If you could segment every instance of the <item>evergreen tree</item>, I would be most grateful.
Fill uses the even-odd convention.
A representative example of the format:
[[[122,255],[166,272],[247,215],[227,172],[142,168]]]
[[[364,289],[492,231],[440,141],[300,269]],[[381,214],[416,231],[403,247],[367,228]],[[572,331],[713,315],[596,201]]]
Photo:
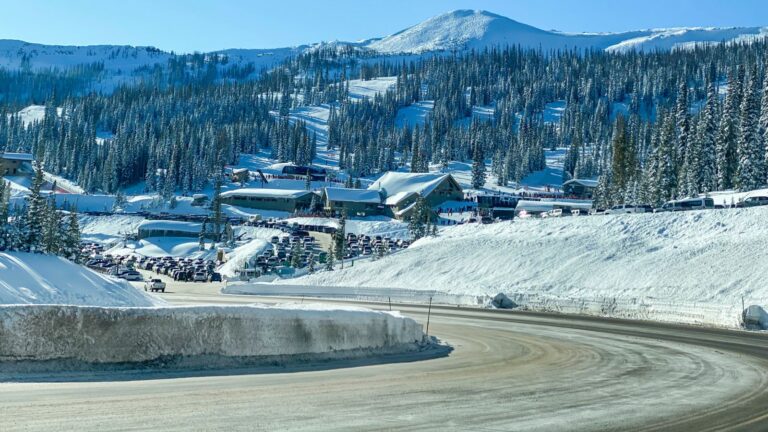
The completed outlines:
[[[342,212],[339,218],[338,227],[334,235],[333,243],[334,249],[335,258],[339,260],[341,263],[342,270],[344,263],[344,257],[346,249],[346,234],[345,230],[346,220],[346,211],[342,211]]]
[[[302,242],[298,241],[293,245],[291,249],[290,262],[291,267],[296,268],[300,268],[302,263],[303,251]]]
[[[431,216],[431,210],[423,197],[419,196],[412,212],[411,213],[408,226],[410,235],[413,240],[417,240],[425,236],[430,233],[429,227]]]
[[[718,178],[717,186],[719,190],[733,188],[738,164],[737,151],[736,153],[737,134],[738,108],[740,85],[735,77],[731,76],[729,80],[729,85],[721,115],[721,119],[718,131],[716,146],[717,155],[716,159],[717,163],[717,174]]]
[[[334,243],[330,244],[328,249],[326,261],[326,268],[325,266],[326,271],[333,271],[335,262],[335,256]]]
[[[717,178],[716,140],[717,128],[718,96],[714,84],[710,82],[707,89],[707,98],[698,127],[697,133],[698,155],[698,166],[692,171],[692,175],[697,174],[698,180],[698,191],[704,193],[717,190],[718,183]]]
[[[471,172],[472,178],[472,187],[475,189],[479,189],[483,187],[485,183],[486,179],[486,166],[484,157],[483,152],[479,144],[475,144],[473,152],[473,160]]]
[[[69,212],[68,221],[63,241],[61,255],[73,262],[79,262],[80,252],[80,230],[78,220],[78,215],[74,207],[72,207]]]
[[[315,263],[315,257],[314,253],[311,253],[308,258],[308,262],[307,265],[308,269],[308,273],[312,274],[316,272]]]
[[[26,212],[24,216],[25,249],[31,252],[41,252],[45,249],[43,242],[43,227],[46,221],[47,209],[47,205],[42,195],[41,190],[44,181],[43,170],[41,164],[35,164],[35,172],[27,203]]]
[[[743,190],[752,190],[764,185],[766,180],[765,157],[765,152],[759,132],[759,109],[757,96],[758,86],[757,71],[753,69],[745,86],[741,103],[740,116],[740,131],[738,143],[738,151],[739,163],[737,175],[739,188]]]
[[[60,254],[62,247],[62,230],[63,230],[61,214],[56,208],[54,195],[52,193],[46,201],[44,208],[43,241],[43,251],[46,253],[56,255]]]
[[[205,242],[207,235],[207,220],[203,221],[199,235],[199,250],[204,252],[205,248]]]
[[[762,138],[762,145],[765,150],[765,159],[764,163],[766,167],[766,171],[768,171],[768,60],[764,69],[766,71],[763,86],[763,94],[761,104],[761,116],[759,122],[760,137]],[[768,182],[768,178],[766,178],[764,182]]]
[[[211,204],[211,218],[213,226],[213,236],[214,240],[211,245],[211,250],[215,249],[215,244],[221,240],[223,217],[221,197],[222,183],[222,177],[220,172],[214,177],[214,185],[213,198]]]

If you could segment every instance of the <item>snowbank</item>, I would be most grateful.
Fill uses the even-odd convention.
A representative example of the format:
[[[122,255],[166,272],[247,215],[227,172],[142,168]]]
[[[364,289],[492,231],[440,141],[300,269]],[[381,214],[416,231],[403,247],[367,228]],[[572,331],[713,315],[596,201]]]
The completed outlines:
[[[363,309],[304,305],[274,307],[253,305],[236,307],[214,306],[162,308],[109,308],[66,306],[0,306],[0,368],[3,362],[33,361],[64,362],[81,367],[86,364],[158,362],[163,365],[171,365],[184,359],[204,357],[203,364],[210,367],[209,360],[224,358],[251,359],[321,359],[359,356],[417,349],[423,335],[421,325],[396,313],[371,311]]]
[[[126,255],[135,254],[140,256],[157,257],[171,256],[176,257],[201,258],[208,259],[215,255],[215,251],[209,251],[210,241],[206,242],[207,248],[201,252],[199,245],[199,240],[188,237],[149,237],[136,241],[128,241],[119,243],[113,248],[108,250],[107,253],[115,255]]]
[[[235,277],[240,269],[241,271],[246,264],[254,260],[258,256],[262,255],[268,248],[271,252],[272,246],[271,242],[261,239],[254,239],[234,249],[231,253],[227,254],[227,262],[222,265],[218,270],[224,277],[231,278]]]
[[[283,282],[309,287],[344,286],[379,288],[385,297],[388,288],[439,292],[456,295],[493,297],[504,292],[515,304],[533,309],[724,326],[737,326],[741,320],[743,304],[768,305],[768,248],[768,226],[764,222],[768,216],[768,208],[754,208],[674,213],[554,218],[542,220],[525,220],[487,225],[466,225],[444,229],[439,237],[420,240],[406,250],[377,261],[355,263],[354,267],[339,271],[321,273]]]
[[[133,307],[147,307],[166,304],[166,303],[135,288],[127,282],[99,274],[89,269],[72,263],[62,258],[46,255],[23,253],[0,253],[0,304],[58,304]]]

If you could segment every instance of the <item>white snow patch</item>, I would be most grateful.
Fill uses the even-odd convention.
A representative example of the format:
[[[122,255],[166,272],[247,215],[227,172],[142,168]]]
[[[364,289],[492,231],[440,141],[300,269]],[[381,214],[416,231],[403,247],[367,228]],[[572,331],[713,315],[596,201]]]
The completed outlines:
[[[762,222],[768,215],[768,207],[676,213],[556,218],[545,220],[524,220],[487,225],[467,225],[443,229],[439,237],[420,240],[404,251],[377,261],[356,264],[353,268],[317,274],[282,282],[310,287],[339,286],[440,292],[455,295],[492,297],[503,292],[516,304],[535,309],[734,327],[739,324],[742,308],[742,296],[746,304],[768,305],[768,270],[762,265],[768,258],[764,245],[768,240],[768,227]]]
[[[147,307],[165,304],[165,302],[135,288],[127,282],[102,275],[59,257],[37,254],[0,252],[0,304],[57,304],[130,307]]]

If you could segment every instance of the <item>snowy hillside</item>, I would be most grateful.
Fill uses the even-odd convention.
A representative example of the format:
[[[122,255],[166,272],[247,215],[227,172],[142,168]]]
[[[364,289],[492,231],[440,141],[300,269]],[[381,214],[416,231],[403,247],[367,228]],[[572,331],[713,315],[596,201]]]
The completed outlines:
[[[106,70],[118,70],[129,71],[144,66],[151,66],[155,64],[165,65],[172,54],[149,47],[118,46],[110,45],[88,46],[71,46],[45,45],[15,40],[0,40],[0,67],[13,70],[28,67],[32,69],[65,68],[83,64],[90,64],[103,62]]]
[[[351,269],[322,273],[294,280],[297,285],[395,288],[424,291],[436,291],[458,295],[492,296],[504,292],[516,302],[533,308],[722,325],[734,325],[741,311],[742,295],[746,304],[768,305],[767,268],[768,253],[764,246],[768,240],[768,228],[763,222],[768,215],[768,208],[637,215],[576,217],[517,221],[482,226],[473,224],[445,229],[439,237],[420,240],[407,250],[374,262],[357,264]]]
[[[58,304],[103,306],[148,307],[162,305],[163,301],[150,296],[132,286],[128,283],[107,277],[58,257],[46,255],[23,253],[0,253],[0,304]]]
[[[715,43],[768,36],[768,27],[732,28],[687,28],[643,30],[623,33],[580,33],[576,34],[542,30],[487,11],[477,10],[457,10],[434,17],[387,37],[373,38],[358,42],[307,43],[301,46],[269,49],[230,49],[207,53],[207,55],[226,55],[230,64],[253,64],[257,71],[273,66],[295,55],[322,47],[337,46],[349,46],[362,51],[374,50],[384,54],[406,53],[415,54],[433,51],[460,50],[512,45],[545,50],[571,48],[588,49],[604,49],[610,51],[669,49],[700,43]],[[165,67],[176,54],[151,47],[120,46],[116,45],[74,46],[45,45],[16,40],[0,40],[0,68],[15,70],[26,68],[37,70],[54,68],[65,69],[84,64],[103,64],[106,75],[103,79],[112,85],[129,80],[136,73],[150,70],[156,65]]]
[[[589,49],[604,49],[610,51],[670,49],[693,43],[710,43],[743,39],[756,36],[765,37],[768,30],[760,27],[723,29],[709,28],[654,29],[622,33],[580,34],[563,33],[543,30],[486,11],[458,10],[431,18],[419,24],[387,37],[370,42],[366,47],[384,53],[417,53],[435,51],[479,49],[497,46],[518,45],[522,47],[547,50],[572,48]]]

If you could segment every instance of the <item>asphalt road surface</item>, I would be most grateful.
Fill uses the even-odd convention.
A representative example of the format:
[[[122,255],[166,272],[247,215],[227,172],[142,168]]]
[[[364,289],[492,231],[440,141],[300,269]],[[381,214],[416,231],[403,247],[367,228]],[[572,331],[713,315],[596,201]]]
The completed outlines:
[[[379,364],[322,365],[293,370],[248,371],[244,370],[182,375],[138,373],[126,376],[83,376],[56,382],[45,380],[0,383],[0,430],[88,431],[125,430],[251,430],[345,431],[380,430],[539,431],[650,430],[768,430],[768,339],[761,334],[627,321],[448,307],[433,307],[429,332],[450,344],[454,351],[440,358]],[[271,302],[279,300],[220,295],[216,284],[169,283],[165,299],[178,304]],[[425,323],[426,307],[395,304],[395,308]],[[375,304],[366,306],[384,308],[388,305]],[[297,298],[279,301],[311,301]]]

